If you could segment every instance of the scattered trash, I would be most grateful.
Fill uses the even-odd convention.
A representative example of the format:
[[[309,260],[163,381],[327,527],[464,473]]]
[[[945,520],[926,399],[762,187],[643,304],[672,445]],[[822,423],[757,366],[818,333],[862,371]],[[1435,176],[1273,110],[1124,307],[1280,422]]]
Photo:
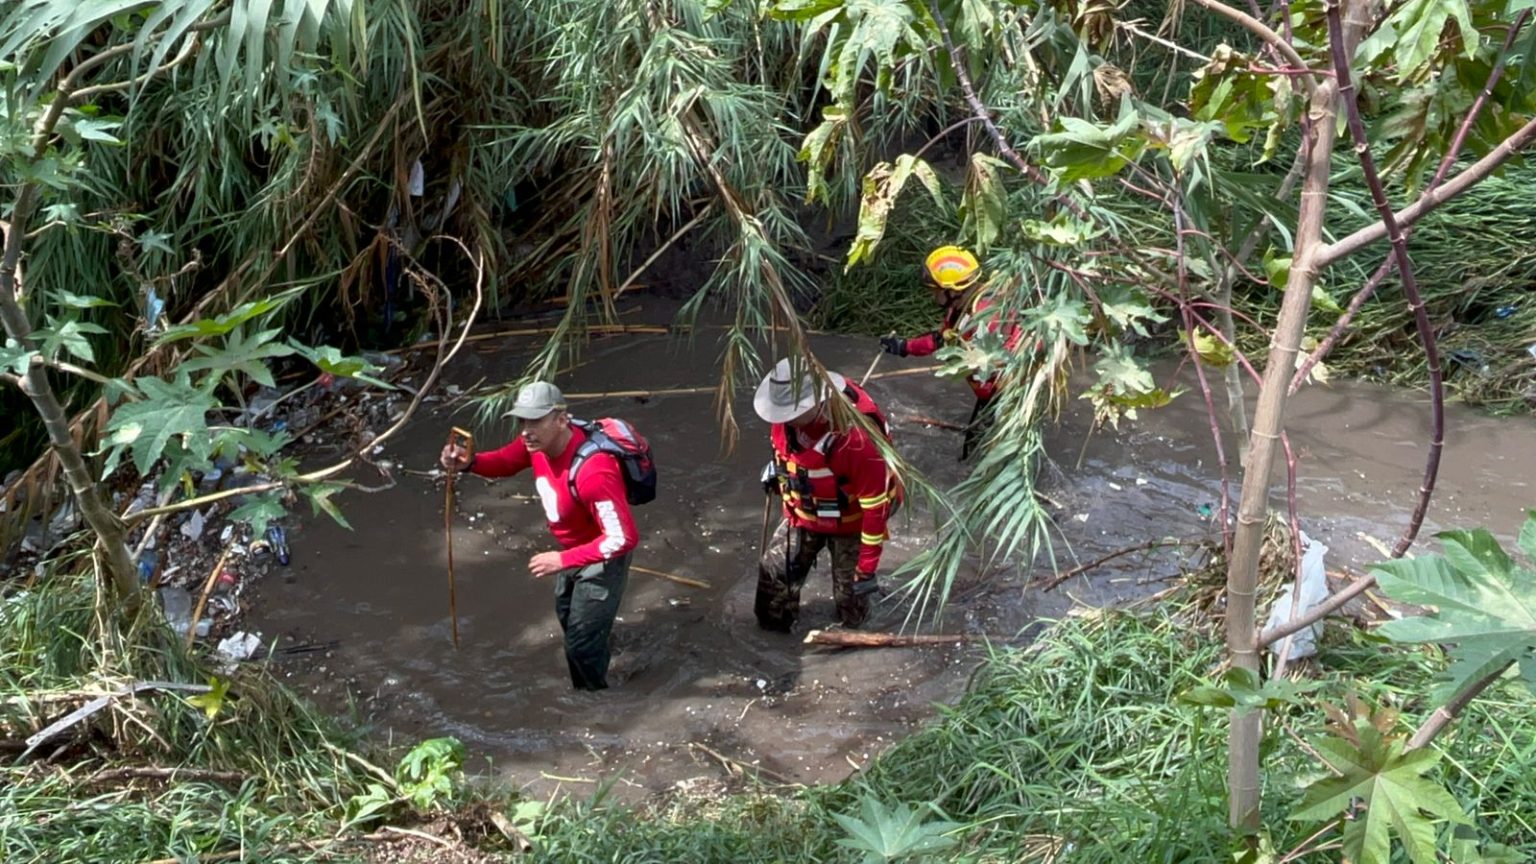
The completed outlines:
[[[233,536],[234,526],[231,522],[231,524],[226,524],[219,536],[219,541],[221,545],[228,546]]]
[[[1202,503],[1196,507],[1196,511],[1199,516],[1204,519],[1208,519],[1212,517],[1215,511],[1214,505],[1207,503]]]
[[[179,532],[188,539],[195,542],[202,536],[205,524],[205,520],[201,511],[194,511],[190,517],[182,525]]]
[[[1329,547],[1308,537],[1304,531],[1300,535],[1302,548],[1300,602],[1295,605],[1294,616],[1301,616],[1322,603],[1329,596],[1324,557]],[[1324,628],[1320,621],[1271,646],[1272,652],[1286,664],[1316,654],[1316,640]],[[1273,628],[1281,625],[1293,618],[1292,595],[1296,585],[1292,582],[1285,585],[1274,601],[1265,629]]]
[[[236,663],[249,659],[257,650],[260,646],[260,635],[241,631],[221,640],[216,647],[216,651],[219,656],[232,663]]]
[[[282,526],[274,524],[268,526],[266,534],[268,543],[271,551],[281,565],[286,566],[290,563],[290,553],[286,540],[286,536]]]
[[[153,550],[146,550],[139,557],[137,561],[137,567],[139,578],[141,583],[147,584],[153,579],[155,572],[159,567],[160,561],[158,553]]]
[[[681,597],[683,598],[670,598],[668,602],[674,608],[686,608],[691,606],[691,598]]]
[[[1501,306],[1495,309],[1493,314],[1496,319],[1505,319],[1514,315],[1517,310],[1517,306],[1512,304]]]
[[[159,589],[164,614],[168,624],[179,635],[185,635],[190,625],[192,602],[190,594],[186,589],[176,586],[166,586]]]

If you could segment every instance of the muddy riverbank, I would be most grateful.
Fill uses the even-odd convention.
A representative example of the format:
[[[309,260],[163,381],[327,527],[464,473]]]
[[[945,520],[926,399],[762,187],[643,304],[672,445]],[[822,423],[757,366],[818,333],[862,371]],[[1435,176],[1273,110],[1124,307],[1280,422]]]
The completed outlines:
[[[638,570],[631,575],[615,637],[614,689],[595,695],[570,692],[552,607],[552,584],[529,577],[524,562],[552,545],[527,478],[461,483],[455,536],[460,649],[450,643],[440,483],[409,472],[389,491],[346,496],[350,532],[320,517],[292,533],[293,564],[257,583],[246,625],[279,648],[312,644],[323,649],[276,659],[278,673],[325,705],[395,742],[452,734],[470,747],[475,767],[542,795],[559,786],[578,795],[613,777],[619,793],[636,795],[729,782],[734,762],[761,768],[766,778],[808,783],[837,781],[928,717],[963,687],[976,647],[827,652],[800,644],[804,631],[833,621],[829,579],[821,568],[808,583],[802,620],[794,637],[759,632],[750,611],[762,506],[756,475],[767,456],[765,433],[744,390],[734,402],[743,433],[735,452],[723,454],[709,394],[572,400],[577,416],[620,415],[635,422],[651,439],[663,477],[658,500],[635,511],[642,538],[635,565],[710,583],[693,589]],[[1072,406],[1049,434],[1053,465],[1045,490],[1055,504],[1057,558],[1063,568],[1151,538],[1209,536],[1220,484],[1199,393],[1189,393],[1168,408],[1089,436],[1087,403]],[[1331,546],[1330,567],[1361,566],[1378,557],[1372,541],[1391,544],[1406,521],[1422,470],[1428,409],[1418,395],[1341,383],[1302,392],[1291,415],[1304,529]],[[1527,468],[1536,463],[1536,422],[1488,418],[1452,408],[1440,486],[1428,528],[1483,525],[1508,538],[1536,499]],[[992,572],[980,583],[974,567],[938,630],[1014,634],[1081,603],[1100,604],[1153,593],[1179,566],[1177,549],[1127,556],[1045,593],[1023,587],[1041,568]],[[583,364],[557,383],[572,393],[680,388],[714,384],[718,349],[701,335],[692,345],[658,335],[629,335],[593,342]],[[915,374],[879,379],[870,388],[894,419],[898,447],[941,486],[959,480],[958,433],[902,419],[921,415],[961,423],[970,409],[965,385]],[[457,414],[422,415],[382,457],[413,471],[430,472],[448,426],[473,420],[463,405]],[[526,357],[519,343],[490,340],[449,370],[457,386],[516,378]],[[869,340],[824,336],[815,345],[827,364],[857,378],[875,356]],[[924,516],[899,519],[883,570],[909,558],[933,538]],[[506,427],[476,428],[482,448],[505,441]],[[922,364],[884,358],[881,373]],[[899,626],[903,609],[886,608],[884,626]]]

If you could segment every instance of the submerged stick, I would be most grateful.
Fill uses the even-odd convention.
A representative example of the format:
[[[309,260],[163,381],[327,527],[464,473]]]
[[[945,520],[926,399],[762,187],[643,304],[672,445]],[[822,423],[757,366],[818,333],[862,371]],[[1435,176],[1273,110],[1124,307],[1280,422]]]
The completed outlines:
[[[803,640],[803,644],[810,644],[837,647],[871,648],[886,647],[909,647],[935,645],[944,645],[987,640],[1004,641],[997,637],[965,634],[898,634],[839,630],[833,631],[811,630]]]
[[[953,431],[963,432],[967,428],[962,424],[948,421],[921,414],[907,414],[892,419]]]
[[[630,569],[634,571],[659,577],[679,584],[702,589],[709,589],[712,585],[703,581],[689,578],[662,571],[631,564]]]

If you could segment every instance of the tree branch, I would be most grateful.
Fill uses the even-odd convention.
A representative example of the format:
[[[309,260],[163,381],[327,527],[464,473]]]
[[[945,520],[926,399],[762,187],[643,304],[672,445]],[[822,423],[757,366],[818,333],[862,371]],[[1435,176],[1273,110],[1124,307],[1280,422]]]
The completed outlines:
[[[1432,178],[1426,187],[1426,193],[1439,187],[1461,150],[1473,124],[1491,96],[1493,89],[1501,77],[1514,41],[1531,15],[1531,9],[1521,11],[1511,24],[1498,59],[1483,87],[1464,119]],[[1313,367],[1327,356],[1350,325],[1364,303],[1368,301],[1382,281],[1391,273],[1396,257],[1389,255],[1372,275],[1367,282],[1351,299],[1344,314],[1339,318],[1319,345],[1299,366],[1292,380],[1289,392],[1294,396]]]
[[[1314,94],[1317,88],[1317,83],[1308,66],[1291,44],[1257,18],[1215,0],[1195,0],[1195,2],[1212,12],[1227,18],[1248,30],[1279,53],[1299,70],[1307,70],[1296,76],[1302,83],[1309,97]]]
[[[1499,679],[1514,661],[1510,661],[1470,685],[1446,704],[1436,709],[1415,732],[1406,745],[1405,752],[1414,750],[1428,745],[1480,694]]]
[[[1443,377],[1434,335],[1416,279],[1405,236],[1393,213],[1370,149],[1370,143],[1359,109],[1343,33],[1343,26],[1338,0],[1327,0],[1326,11],[1331,56],[1355,151],[1374,204],[1392,245],[1393,255],[1427,360],[1431,401],[1431,439],[1418,498],[1408,525],[1393,551],[1393,557],[1400,557],[1412,544],[1420,529],[1435,487],[1444,441],[1444,404]]]
[[[930,1],[928,8],[940,31],[949,59],[949,64],[955,73],[965,99],[974,114],[983,124],[998,150],[1023,173],[1032,180],[1041,185],[1050,186],[1050,178],[1037,167],[1027,162],[1008,142],[992,118],[990,112],[979,98],[943,15],[935,2]],[[1086,218],[1086,213],[1078,203],[1064,195],[1057,195],[1056,200],[1080,218]]]
[[[1442,205],[1488,177],[1495,170],[1536,139],[1536,117],[1533,117],[1487,154],[1440,187],[1424,195],[1412,204],[1393,214],[1396,221],[1402,227],[1410,227]],[[1388,235],[1385,225],[1378,221],[1318,250],[1317,263],[1319,267],[1326,267],[1353,254]]]

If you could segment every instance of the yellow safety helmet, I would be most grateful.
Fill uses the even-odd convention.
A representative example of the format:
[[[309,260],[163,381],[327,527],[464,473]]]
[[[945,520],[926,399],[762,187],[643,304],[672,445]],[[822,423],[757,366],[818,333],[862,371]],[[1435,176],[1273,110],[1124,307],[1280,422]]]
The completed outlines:
[[[960,292],[969,288],[980,274],[980,265],[976,257],[970,252],[958,246],[946,245],[935,249],[926,257],[924,270],[925,276],[930,284],[950,292]]]

